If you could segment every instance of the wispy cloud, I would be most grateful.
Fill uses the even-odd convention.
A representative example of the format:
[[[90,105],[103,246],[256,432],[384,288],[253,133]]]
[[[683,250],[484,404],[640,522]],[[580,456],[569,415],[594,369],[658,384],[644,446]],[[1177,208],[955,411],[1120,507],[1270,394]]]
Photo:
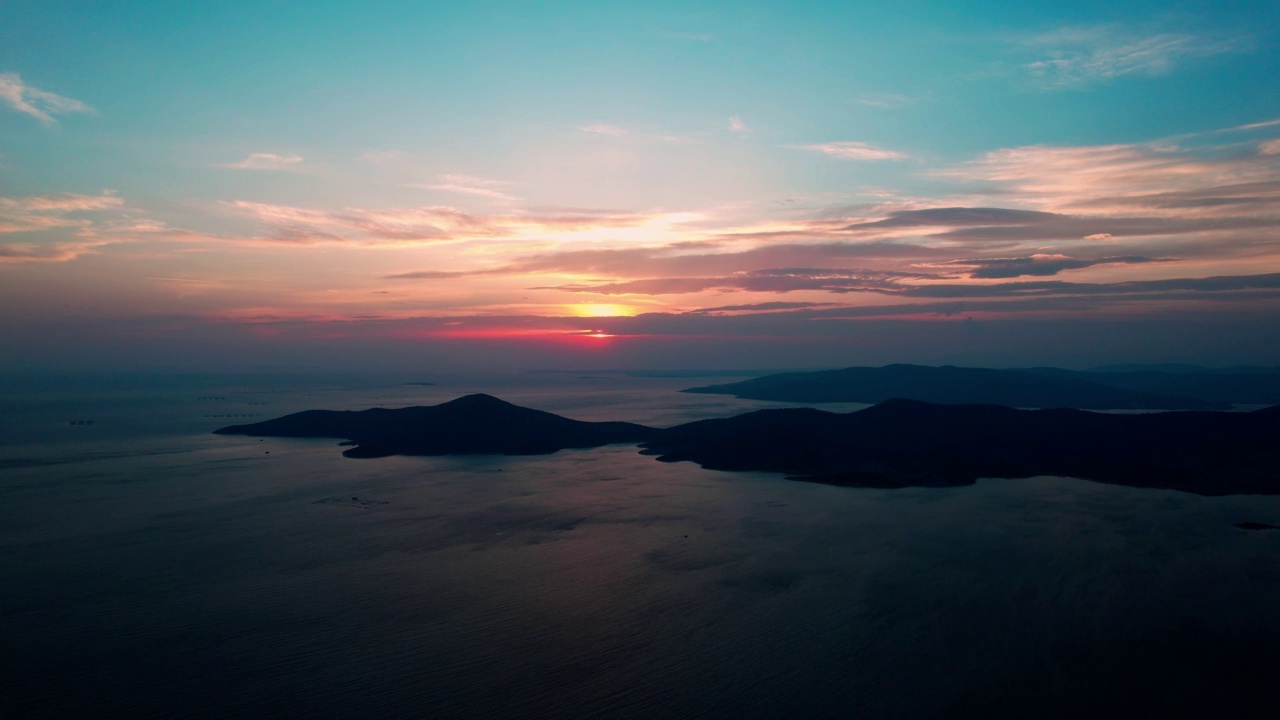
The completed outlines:
[[[946,269],[962,269],[973,279],[996,279],[1029,276],[1055,276],[1065,271],[1083,269],[1105,264],[1136,264],[1171,261],[1167,259],[1138,256],[1112,256],[1089,259],[1074,258],[1061,254],[1036,254],[1026,257],[1002,257],[978,259],[950,260],[944,263],[922,264],[922,266]]]
[[[652,132],[641,130],[634,130],[623,126],[607,124],[593,124],[577,127],[579,132],[638,143],[686,144],[698,142],[699,135],[675,134],[664,132]]]
[[[866,161],[901,160],[910,158],[907,154],[892,150],[877,147],[867,143],[852,141],[842,141],[808,145],[790,145],[789,148],[817,152],[836,158],[849,160]]]
[[[1226,150],[1215,155],[1165,144],[1050,148],[1039,146],[998,151],[936,174],[974,184],[967,197],[993,199],[1008,205],[945,205],[930,208],[921,198],[899,198],[829,209],[809,219],[735,224],[686,225],[682,242],[582,249],[569,246],[470,271],[449,267],[397,274],[398,279],[442,279],[507,275],[559,281],[536,286],[561,292],[647,296],[734,292],[769,294],[796,292],[844,294],[866,292],[924,298],[985,297],[983,288],[964,290],[968,282],[1065,274],[1113,278],[1123,272],[1133,279],[1167,277],[1172,266],[1192,272],[1215,268],[1272,268],[1280,259],[1269,232],[1280,219],[1280,157]],[[1132,295],[1126,286],[1108,285],[1105,290],[1079,284],[1019,285],[989,291],[992,297],[1011,297],[1058,288],[1070,296]]]
[[[0,264],[14,262],[66,262],[74,259],[104,245],[111,244],[109,240],[89,240],[83,241],[45,243],[0,243]]]
[[[834,294],[870,293],[897,297],[940,300],[973,299],[1092,297],[1109,299],[1180,300],[1190,295],[1226,295],[1233,299],[1257,298],[1275,300],[1280,289],[1280,273],[1092,283],[1079,283],[1060,281],[1021,281],[1002,283],[920,283],[913,280],[944,278],[919,274],[852,270],[842,271],[792,269],[785,268],[717,278],[660,278],[595,285],[567,285],[544,288],[569,292],[608,295],[651,295],[684,294],[713,290],[782,294],[807,291],[817,291]]]
[[[730,117],[728,120],[728,128],[731,132],[738,133],[744,133],[749,131],[748,127],[741,117],[736,115]]]
[[[255,152],[250,154],[240,161],[226,164],[222,167],[237,169],[260,170],[295,170],[305,161],[303,157],[296,155],[285,155],[263,152]]]
[[[1216,131],[1220,133],[1246,131],[1280,126],[1280,118],[1271,120],[1258,122],[1235,126]]]
[[[785,293],[808,290],[841,294],[853,292],[895,292],[903,288],[900,281],[907,279],[936,279],[938,274],[859,269],[793,268],[769,268],[722,277],[691,277],[657,278],[593,285],[563,285],[536,289],[553,289],[562,291],[611,295],[627,294],[642,295],[688,294],[711,290],[732,290],[759,293]]]
[[[690,311],[685,314],[724,314],[757,313],[800,310],[835,306],[835,303],[776,301],[701,308]]]
[[[30,86],[24,83],[18,73],[2,73],[0,77],[0,98],[13,109],[34,117],[46,125],[52,125],[56,123],[54,116],[73,113],[95,113],[94,109],[80,101]]]
[[[1250,205],[1253,217],[1265,209],[1274,221],[1280,212],[1280,156],[1267,154],[1249,155],[1156,144],[1128,144],[1088,146],[1025,146],[994,151],[954,167],[932,171],[931,175],[968,182],[972,189],[1010,203],[1059,212],[1149,213],[1178,216],[1238,214],[1241,205]]]
[[[360,155],[360,159],[364,162],[371,165],[382,167],[392,166],[400,162],[404,159],[404,153],[397,149],[384,149],[382,150],[370,150],[365,152]]]
[[[447,174],[440,176],[441,182],[433,184],[409,184],[408,187],[464,194],[477,196],[506,201],[513,201],[518,199],[499,188],[509,187],[511,182],[458,174]]]
[[[1262,155],[1280,155],[1280,138],[1262,142],[1258,147],[1258,152]]]
[[[245,201],[234,201],[221,204],[231,212],[256,218],[266,226],[267,234],[245,239],[249,241],[299,245],[346,243],[372,246],[432,243],[469,240],[556,241],[586,241],[670,236],[673,228],[700,219],[699,215],[688,213],[657,213],[552,209],[489,214],[474,213],[443,206],[386,209],[348,208],[338,210],[314,209]]]
[[[15,235],[24,239],[0,242],[0,262],[49,261],[55,262],[71,260],[98,247],[123,240],[116,231],[127,225],[117,218],[124,204],[122,199],[109,192],[97,195],[71,194],[33,196],[13,198],[0,198],[0,236]]]
[[[113,194],[106,193],[98,195],[68,194],[33,196],[14,198],[0,198],[0,234],[6,234],[37,231],[55,228],[77,228],[89,225],[90,220],[80,215],[88,212],[119,209],[123,204],[123,200]]]
[[[1066,28],[1025,38],[1022,44],[1041,57],[1023,64],[1023,68],[1046,89],[1077,87],[1128,75],[1161,75],[1169,72],[1178,64],[1196,59],[1247,50],[1252,44],[1245,38],[1215,38],[1187,33],[1162,33],[1142,34],[1111,25]]]
[[[615,125],[605,124],[589,124],[591,125],[580,126],[578,130],[585,133],[609,136],[614,137],[628,136],[629,132],[626,128]]]
[[[892,109],[902,107],[913,103],[916,99],[909,96],[898,94],[887,93],[883,94],[877,94],[856,98],[852,101],[860,105],[881,109]]]

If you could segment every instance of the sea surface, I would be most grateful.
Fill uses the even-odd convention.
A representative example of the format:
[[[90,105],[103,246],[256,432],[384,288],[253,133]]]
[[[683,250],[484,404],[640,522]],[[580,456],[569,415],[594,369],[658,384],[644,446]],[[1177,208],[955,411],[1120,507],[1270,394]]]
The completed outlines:
[[[0,395],[0,717],[284,717],[528,718],[1076,717],[1085,712],[1145,716],[1213,709],[1220,715],[1262,700],[1274,706],[1273,683],[1280,666],[1280,531],[1241,531],[1238,521],[1280,524],[1280,497],[1210,498],[1052,477],[988,480],[964,488],[868,490],[793,482],[768,473],[729,473],[658,462],[626,444],[540,456],[342,458],[336,441],[216,436],[211,430],[312,408],[345,409],[433,404],[475,391],[582,420],[624,420],[660,426],[787,404],[678,393],[679,388],[727,380],[583,373],[418,377],[115,377],[9,381]]]

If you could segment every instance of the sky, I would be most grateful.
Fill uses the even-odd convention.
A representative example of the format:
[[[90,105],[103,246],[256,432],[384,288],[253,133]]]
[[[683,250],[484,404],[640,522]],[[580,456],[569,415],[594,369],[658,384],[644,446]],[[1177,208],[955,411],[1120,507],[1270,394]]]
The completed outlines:
[[[0,369],[493,368],[807,368],[902,362],[1085,367],[1126,361],[1280,365],[1280,10],[1276,2],[572,2],[116,2],[8,0],[0,4]]]

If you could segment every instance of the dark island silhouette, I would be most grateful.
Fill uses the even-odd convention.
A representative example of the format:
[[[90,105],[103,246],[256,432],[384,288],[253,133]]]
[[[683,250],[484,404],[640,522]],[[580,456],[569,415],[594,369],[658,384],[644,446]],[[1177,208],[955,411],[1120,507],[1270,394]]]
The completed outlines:
[[[1001,369],[895,364],[882,367],[853,367],[837,370],[773,374],[734,383],[689,388],[682,392],[732,395],[740,398],[789,402],[859,402],[873,404],[896,398],[951,404],[994,404],[1012,407],[1049,408],[1161,410],[1177,409],[1200,410],[1230,409],[1232,403],[1274,404],[1280,401],[1280,374],[1252,373],[1209,373],[1176,374],[1153,371],[1108,372],[1063,370],[1055,368]]]
[[[796,480],[862,487],[955,486],[971,484],[981,477],[1015,478],[1042,475],[1066,476],[1126,486],[1173,489],[1204,495],[1280,493],[1280,406],[1244,413],[1190,411],[1136,414],[1106,414],[1070,409],[1022,410],[990,405],[946,405],[896,399],[857,412],[840,414],[811,409],[764,410],[724,419],[705,420],[671,428],[643,445],[645,453],[667,462],[690,460],[708,469],[781,471]]]
[[[806,408],[763,410],[727,418],[697,421],[662,430],[625,422],[584,422],[513,405],[488,395],[470,395],[437,406],[357,411],[306,411],[255,424],[226,427],[216,433],[256,436],[341,438],[357,445],[343,453],[350,458],[370,458],[390,455],[501,454],[515,455],[546,454],[569,448],[588,448],[615,443],[642,443],[642,452],[667,462],[690,461],[714,470],[779,472],[801,481],[876,488],[967,486],[982,477],[1015,478],[1054,474],[1134,487],[1167,488],[1205,495],[1280,493],[1280,406],[1246,413],[1195,411],[1136,414],[1104,414],[1071,409],[1021,410],[991,405],[948,405],[896,399],[859,411],[841,414]]]
[[[655,429],[627,422],[587,422],[572,420],[547,412],[517,406],[486,394],[472,394],[435,406],[349,411],[309,410],[258,423],[225,427],[214,431],[218,434],[260,437],[341,438],[356,446],[342,453],[347,457],[368,458],[398,455],[496,454],[517,455],[547,454],[570,448],[590,448],[615,443],[644,441],[654,436]]]
[[[1021,372],[1078,379],[1118,388],[1153,394],[1189,397],[1205,401],[1232,404],[1280,405],[1280,368],[1243,366],[1218,369],[1184,365],[1122,366],[1103,366],[1086,371],[1073,371],[1047,367],[1025,368]]]

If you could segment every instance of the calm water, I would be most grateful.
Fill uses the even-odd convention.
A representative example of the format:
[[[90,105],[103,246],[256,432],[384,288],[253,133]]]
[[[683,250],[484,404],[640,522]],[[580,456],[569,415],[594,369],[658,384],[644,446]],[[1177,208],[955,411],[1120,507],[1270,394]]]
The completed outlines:
[[[571,375],[445,378],[435,387],[337,379],[287,383],[267,378],[79,382],[5,389],[0,405],[0,645],[4,652],[0,714],[6,717],[307,715],[321,717],[800,717],[1069,716],[1101,710],[1147,715],[1202,707],[1223,710],[1269,693],[1280,662],[1280,531],[1238,531],[1241,519],[1280,524],[1280,498],[1217,498],[1120,488],[1067,479],[990,480],[959,489],[858,490],[789,482],[776,475],[704,471],[690,464],[662,464],[626,445],[534,457],[343,459],[334,442],[213,436],[211,429],[313,407],[340,409],[437,403],[474,390],[585,420],[615,419],[665,425],[776,404],[672,392],[703,380]]]

